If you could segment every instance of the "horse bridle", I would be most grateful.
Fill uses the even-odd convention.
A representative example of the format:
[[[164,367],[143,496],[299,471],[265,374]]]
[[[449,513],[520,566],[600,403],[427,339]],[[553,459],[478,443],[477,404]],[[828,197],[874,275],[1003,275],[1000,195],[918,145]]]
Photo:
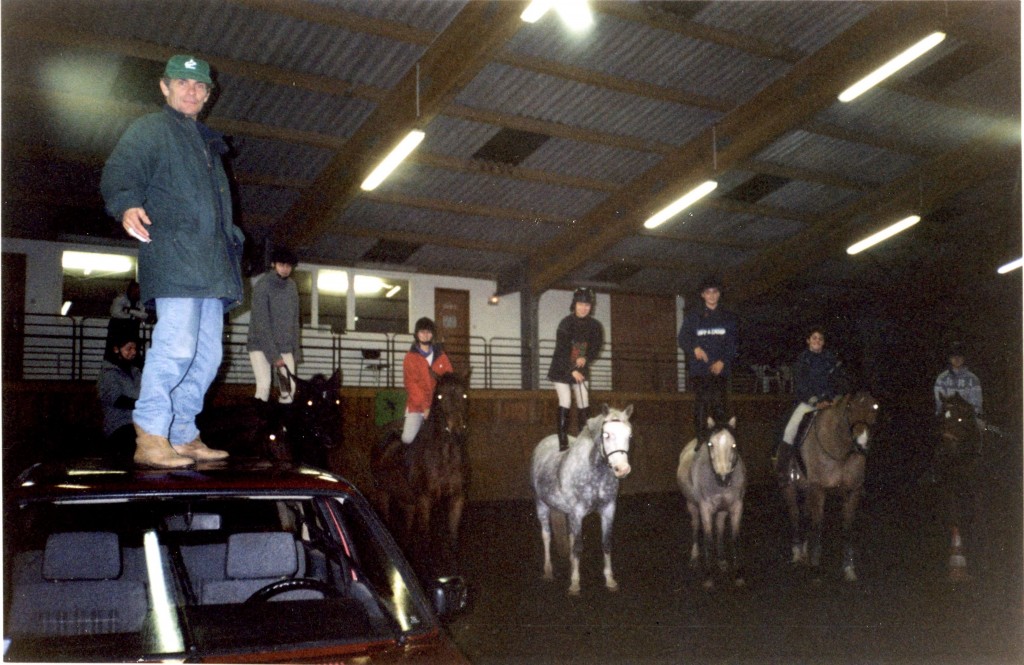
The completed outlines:
[[[709,458],[712,463],[712,471],[719,486],[728,486],[731,482],[731,478],[735,470],[738,454],[734,445],[730,455],[730,469],[726,474],[721,475],[714,471],[713,459],[711,458],[712,440],[715,433],[725,430],[732,432],[728,427],[723,427],[710,433],[707,440],[704,444],[708,450]]]
[[[612,420],[607,420],[602,423],[601,434],[601,451],[609,467],[613,466],[610,460],[610,456],[620,453],[624,454],[628,457],[628,446],[624,449],[618,449],[608,452],[605,447],[605,426],[610,423],[616,422],[626,424],[626,421],[619,419],[614,419]],[[628,442],[632,437],[632,431],[630,428],[630,433],[627,439]]]

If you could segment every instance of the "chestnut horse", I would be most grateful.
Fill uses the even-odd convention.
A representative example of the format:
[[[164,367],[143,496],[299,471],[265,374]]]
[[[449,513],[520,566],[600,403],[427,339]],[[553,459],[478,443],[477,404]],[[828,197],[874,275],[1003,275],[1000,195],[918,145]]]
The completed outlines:
[[[458,535],[469,482],[469,462],[467,443],[469,372],[465,375],[452,372],[437,377],[429,413],[414,441],[408,445],[401,443],[401,421],[391,424],[381,444],[371,452],[370,466],[374,480],[377,508],[419,572],[432,576],[451,573],[451,568],[457,566]]]
[[[866,455],[871,428],[876,422],[879,405],[869,392],[862,391],[852,395],[844,395],[829,407],[816,412],[801,442],[799,452],[806,470],[806,477],[799,471],[794,458],[792,471],[786,475],[792,480],[782,488],[791,521],[793,563],[809,563],[817,576],[820,566],[822,544],[821,540],[826,494],[835,492],[842,500],[843,573],[845,581],[856,582],[852,527],[863,491]],[[805,533],[802,524],[798,491],[806,493],[805,506],[810,518],[809,530]]]

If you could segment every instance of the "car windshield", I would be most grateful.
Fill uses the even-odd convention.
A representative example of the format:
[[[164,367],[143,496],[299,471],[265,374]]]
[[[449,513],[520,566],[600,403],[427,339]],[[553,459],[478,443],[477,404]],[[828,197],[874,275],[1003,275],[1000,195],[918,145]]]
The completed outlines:
[[[433,620],[422,593],[371,511],[351,497],[205,497],[199,498],[80,499],[22,504],[5,515],[6,634],[8,660],[85,660],[130,659],[174,655],[204,657],[397,640],[403,633],[428,628]]]

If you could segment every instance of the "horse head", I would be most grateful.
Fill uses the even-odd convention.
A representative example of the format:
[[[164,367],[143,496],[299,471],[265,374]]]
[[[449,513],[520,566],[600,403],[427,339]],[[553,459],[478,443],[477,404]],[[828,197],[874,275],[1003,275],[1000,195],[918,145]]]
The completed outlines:
[[[727,424],[718,424],[709,416],[708,421],[708,429],[711,433],[706,444],[717,483],[721,486],[726,486],[730,483],[733,472],[739,459],[735,437],[736,417],[731,417]]]
[[[341,400],[339,394],[341,379],[340,370],[336,370],[329,379],[322,374],[316,374],[308,380],[293,376],[296,383],[296,392],[293,404],[293,421],[301,425],[316,442],[325,448],[333,448],[339,445],[342,434]]]
[[[968,452],[969,446],[963,445],[973,442],[977,434],[976,418],[973,406],[958,394],[941,398],[942,409],[940,431],[940,445],[937,452],[941,455],[953,455],[959,452]]]
[[[846,399],[845,410],[849,428],[849,432],[856,445],[861,448],[867,448],[871,428],[876,423],[879,406],[875,399],[868,391],[860,391]]]
[[[631,472],[631,468],[628,457],[630,442],[632,434],[632,427],[629,420],[633,412],[633,404],[622,410],[616,409],[603,404],[600,422],[600,451],[616,478],[624,478]]]
[[[468,426],[468,388],[471,370],[464,375],[454,372],[450,372],[439,376],[435,374],[436,383],[432,401],[430,417],[437,420],[446,432],[460,435],[464,434]]]

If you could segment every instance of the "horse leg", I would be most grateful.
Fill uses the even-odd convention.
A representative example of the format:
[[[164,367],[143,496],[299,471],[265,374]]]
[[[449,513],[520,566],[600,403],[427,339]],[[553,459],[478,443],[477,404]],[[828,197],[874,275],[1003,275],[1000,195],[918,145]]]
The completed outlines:
[[[809,562],[811,567],[816,570],[820,568],[822,549],[822,537],[825,501],[825,488],[815,485],[808,486],[807,499],[808,511],[810,515],[809,550]]]
[[[617,591],[619,587],[617,582],[614,578],[612,569],[611,556],[613,524],[615,514],[616,504],[612,502],[601,509],[602,546],[604,561],[604,566],[603,571],[606,582],[606,587],[611,591]]]
[[[785,485],[782,490],[788,513],[790,525],[791,543],[791,564],[806,563],[806,548],[801,527],[801,516],[796,485],[792,482]]]
[[[716,553],[718,571],[725,573],[728,569],[727,554],[726,550],[725,535],[726,520],[728,515],[725,511],[719,511],[714,515],[715,523],[715,531]]]
[[[714,545],[713,521],[714,517],[711,505],[709,501],[702,501],[699,506],[702,526],[703,543],[702,544],[702,560],[705,577],[703,584],[704,589],[711,589],[714,585],[712,573],[714,561],[714,557],[712,549]]]
[[[842,525],[843,539],[843,557],[842,568],[844,579],[848,582],[857,582],[854,561],[853,528],[857,510],[862,493],[862,489],[858,488],[847,493],[843,503],[843,521]]]
[[[542,501],[538,499],[536,502],[536,508],[537,516],[541,526],[541,534],[544,552],[543,579],[548,580],[553,580],[553,569],[551,557],[551,535],[550,508]]]
[[[417,551],[416,562],[422,565],[423,573],[430,573],[433,567],[434,541],[432,537],[431,523],[432,501],[428,495],[418,497],[414,511],[412,537],[413,541],[412,546]]]
[[[448,514],[448,546],[446,555],[447,559],[446,563],[454,567],[458,565],[459,535],[459,531],[465,503],[465,497],[461,492],[449,497]]]
[[[691,523],[692,542],[689,565],[693,568],[697,567],[700,561],[700,515],[698,507],[696,503],[688,501],[687,508],[690,515]]]
[[[729,508],[729,516],[731,535],[731,565],[733,573],[735,586],[745,586],[745,581],[742,568],[740,562],[741,561],[740,532],[743,509],[743,500],[735,500]]]
[[[570,513],[567,517],[569,525],[570,572],[570,585],[568,593],[574,596],[579,595],[580,591],[580,558],[582,550],[582,516],[575,513]]]

